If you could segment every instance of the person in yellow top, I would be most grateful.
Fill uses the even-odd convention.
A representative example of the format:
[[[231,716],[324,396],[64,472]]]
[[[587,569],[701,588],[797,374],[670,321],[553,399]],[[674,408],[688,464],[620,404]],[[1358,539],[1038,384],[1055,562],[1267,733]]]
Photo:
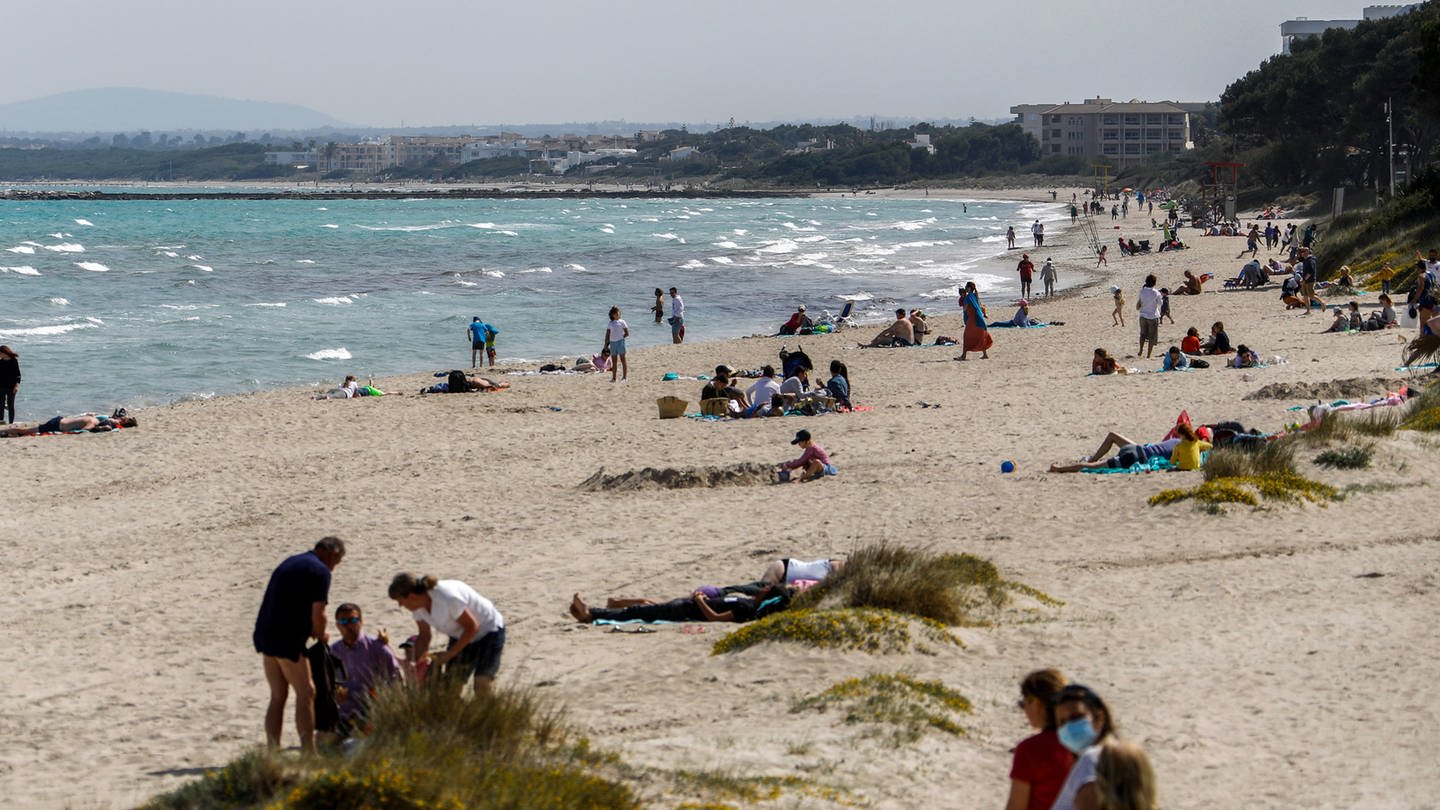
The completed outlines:
[[[1382,292],[1387,295],[1390,294],[1390,286],[1395,274],[1395,270],[1389,263],[1385,263],[1380,270],[1375,273],[1375,278],[1381,282],[1382,286]]]
[[[1198,470],[1202,465],[1202,453],[1211,449],[1214,445],[1200,437],[1191,425],[1182,422],[1176,428],[1181,440],[1172,452],[1170,460],[1179,470],[1186,471]],[[1205,433],[1209,433],[1208,429],[1202,428]]]

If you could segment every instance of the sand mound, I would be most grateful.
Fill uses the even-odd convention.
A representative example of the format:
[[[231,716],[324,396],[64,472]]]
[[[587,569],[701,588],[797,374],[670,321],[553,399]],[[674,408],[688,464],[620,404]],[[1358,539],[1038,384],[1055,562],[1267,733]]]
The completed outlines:
[[[1384,377],[1357,377],[1314,383],[1297,382],[1269,384],[1242,398],[1246,400],[1273,399],[1280,400],[1307,400],[1364,399],[1368,397],[1382,395],[1399,387],[1402,383],[1398,378]]]
[[[607,476],[603,467],[579,485],[580,489],[587,491],[628,491],[661,489],[709,488],[727,486],[748,486],[773,483],[777,478],[769,465],[756,463],[744,463],[725,467],[655,468],[648,467]]]

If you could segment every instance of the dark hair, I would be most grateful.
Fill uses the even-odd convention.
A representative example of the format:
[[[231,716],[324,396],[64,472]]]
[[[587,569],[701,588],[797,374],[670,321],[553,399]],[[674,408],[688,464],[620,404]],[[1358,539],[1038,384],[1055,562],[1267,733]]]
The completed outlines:
[[[397,599],[416,594],[424,594],[434,587],[438,582],[436,577],[429,575],[416,575],[409,573],[400,573],[393,578],[388,590],[388,594],[391,599]]]
[[[842,362],[837,359],[830,362],[830,373],[835,376],[840,376],[848,381],[848,367]]]
[[[762,375],[765,377],[773,377],[776,373],[773,365],[767,365],[762,368]]]
[[[1079,702],[1083,704],[1093,717],[1097,712],[1103,715],[1103,722],[1100,727],[1096,729],[1097,733],[1096,743],[1117,732],[1117,725],[1112,714],[1100,696],[1088,687],[1072,683],[1062,688],[1054,697],[1052,701],[1052,709],[1070,702]]]
[[[1154,287],[1157,281],[1157,280],[1154,274],[1150,274],[1145,277],[1144,286],[1147,287]]]
[[[356,603],[347,602],[339,605],[336,609],[335,614],[337,618],[343,614],[352,612],[363,618],[363,613],[360,607]]]
[[[9,345],[0,345],[0,353],[12,359],[18,359],[18,355]]]
[[[344,541],[340,538],[336,536],[325,536],[314,545],[314,551],[325,551],[340,557],[344,556],[346,550]]]
[[[609,316],[613,319],[620,314],[620,308],[617,306],[612,306],[609,311]]]
[[[902,306],[901,308],[897,308],[895,312],[898,317],[903,317],[907,314],[905,309]]]
[[[1055,723],[1053,697],[1066,685],[1067,681],[1061,672],[1054,668],[1032,671],[1021,681],[1020,688],[1023,696],[1033,697],[1041,701],[1046,707],[1045,729],[1054,728]]]
[[[1251,350],[1244,344],[1239,344],[1236,349],[1237,353],[1242,355],[1250,353]]]
[[[660,288],[655,288],[654,294],[658,297],[663,295],[664,293],[662,289]]]
[[[755,618],[758,619],[788,608],[790,604],[793,592],[791,587],[781,584],[773,583],[754,597],[756,607]]]

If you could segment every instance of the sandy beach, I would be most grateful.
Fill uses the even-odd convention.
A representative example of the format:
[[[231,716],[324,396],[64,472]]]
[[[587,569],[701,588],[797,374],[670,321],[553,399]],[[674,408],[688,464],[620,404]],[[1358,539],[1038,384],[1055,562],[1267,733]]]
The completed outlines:
[[[1440,784],[1429,732],[1440,718],[1425,696],[1440,670],[1429,655],[1440,598],[1440,544],[1420,523],[1440,466],[1431,435],[1405,432],[1378,441],[1374,468],[1360,471],[1301,469],[1332,485],[1375,485],[1328,506],[1234,507],[1226,515],[1145,503],[1158,490],[1200,483],[1200,474],[1055,475],[1046,467],[1091,453],[1108,431],[1158,441],[1184,408],[1199,422],[1229,420],[1276,431],[1312,398],[1245,399],[1266,385],[1374,377],[1373,395],[1400,384],[1400,349],[1414,329],[1322,335],[1330,317],[1284,311],[1276,289],[1171,297],[1175,325],[1161,325],[1161,348],[1223,319],[1233,340],[1285,361],[1262,369],[1155,374],[1161,357],[1136,358],[1135,293],[1147,272],[1174,288],[1185,270],[1234,276],[1244,239],[1183,234],[1190,250],[1096,261],[1076,228],[1030,254],[1054,259],[1063,283],[1085,282],[1031,312],[1062,327],[995,330],[991,359],[955,362],[958,348],[856,349],[873,331],[665,346],[631,352],[630,380],[611,385],[608,375],[511,376],[507,393],[416,397],[433,372],[469,364],[464,346],[437,347],[434,369],[375,383],[405,396],[317,402],[314,389],[285,389],[143,410],[133,431],[0,441],[11,489],[0,510],[13,584],[0,615],[14,660],[0,706],[0,794],[11,807],[131,807],[261,743],[266,687],[249,637],[262,590],[275,563],[333,533],[350,544],[330,597],[363,605],[368,628],[406,637],[415,624],[384,595],[390,577],[403,569],[465,580],[494,601],[506,618],[508,641],[499,683],[538,683],[596,745],[641,768],[800,776],[866,808],[1003,806],[1012,746],[1029,733],[1015,702],[1020,677],[1048,665],[1099,691],[1155,764],[1164,807],[1434,807]],[[1064,605],[1013,611],[993,626],[957,630],[966,646],[932,655],[833,654],[785,644],[711,657],[724,625],[635,636],[577,624],[565,612],[571,595],[677,597],[699,584],[749,581],[774,557],[815,559],[881,540],[980,555]],[[848,364],[859,413],[727,422],[657,418],[655,398],[674,393],[696,406],[701,382],[660,378],[776,363],[778,349],[800,345],[822,369],[836,357]],[[899,747],[833,714],[790,714],[789,705],[848,677],[893,671],[944,682],[973,701],[963,738],[934,733]],[[787,442],[804,427],[830,451],[841,475],[816,484],[619,492],[583,492],[577,485],[595,473],[777,462],[799,454]],[[1137,375],[1087,377],[1093,348],[1106,347]],[[954,299],[930,310],[935,334],[961,335]],[[1138,215],[1100,234],[1159,240]],[[1111,283],[1125,289],[1127,326],[1111,326]],[[828,799],[791,792],[772,806],[825,807]],[[986,299],[992,319],[1009,319],[1014,302]],[[1019,248],[985,270],[1013,274]],[[674,807],[677,800],[654,792],[651,807]]]

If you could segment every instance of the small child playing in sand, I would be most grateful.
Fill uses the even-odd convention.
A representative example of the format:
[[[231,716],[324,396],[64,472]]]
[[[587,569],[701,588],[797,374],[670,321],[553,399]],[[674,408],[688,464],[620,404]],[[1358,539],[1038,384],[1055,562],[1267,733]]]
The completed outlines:
[[[1112,313],[1112,321],[1114,326],[1125,326],[1124,315],[1124,297],[1123,292],[1117,285],[1112,288],[1115,307]]]
[[[1171,324],[1175,323],[1170,311],[1170,301],[1168,288],[1160,288],[1161,300],[1160,321],[1163,322],[1168,318]]]

